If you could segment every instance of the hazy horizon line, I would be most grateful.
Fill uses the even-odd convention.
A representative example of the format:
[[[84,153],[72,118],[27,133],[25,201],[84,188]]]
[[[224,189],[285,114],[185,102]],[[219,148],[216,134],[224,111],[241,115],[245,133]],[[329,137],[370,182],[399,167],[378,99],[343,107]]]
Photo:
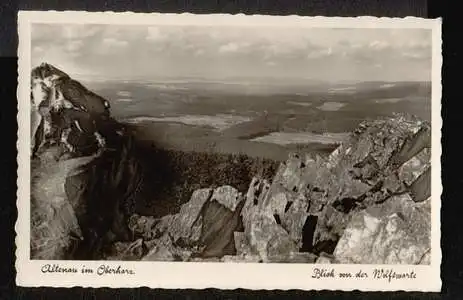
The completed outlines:
[[[359,80],[353,79],[331,80],[299,77],[271,76],[238,76],[210,77],[190,75],[166,76],[132,76],[128,77],[122,76],[113,76],[90,74],[68,73],[71,77],[75,77],[81,80],[101,79],[109,81],[151,81],[174,80],[180,80],[184,81],[186,80],[210,82],[223,82],[228,81],[230,82],[242,80],[248,80],[249,82],[268,81],[274,82],[277,81],[283,81],[287,84],[294,80],[294,83],[304,81],[308,83],[336,83],[341,84],[364,83],[404,83],[408,82],[419,83],[429,83],[433,80],[414,80],[410,79],[406,80],[391,80],[387,79],[381,80]]]

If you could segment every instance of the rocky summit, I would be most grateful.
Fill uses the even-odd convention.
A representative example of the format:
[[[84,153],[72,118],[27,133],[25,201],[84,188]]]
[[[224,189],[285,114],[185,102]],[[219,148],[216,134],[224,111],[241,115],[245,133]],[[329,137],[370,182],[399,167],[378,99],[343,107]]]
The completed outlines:
[[[242,194],[229,185],[213,189],[197,190],[177,214],[157,218],[135,215],[131,216],[130,227],[137,238],[136,242],[115,244],[112,259],[124,259],[198,261],[222,261],[308,263],[428,264],[430,255],[430,125],[410,116],[398,115],[392,118],[363,122],[350,138],[326,159],[308,154],[294,154],[280,166],[272,182],[255,177],[250,184],[247,193]]]
[[[374,264],[429,264],[431,242],[430,159],[430,124],[408,115],[398,114],[391,117],[365,121],[327,158],[309,153],[295,153],[279,166],[273,178],[254,177],[245,192],[232,185],[213,186],[197,189],[192,193],[189,201],[181,203],[174,209],[158,210],[164,213],[145,215],[136,209],[138,204],[150,197],[149,188],[153,184],[145,163],[147,152],[138,151],[136,137],[125,131],[121,133],[121,124],[114,122],[99,129],[107,140],[105,152],[91,156],[57,157],[57,145],[48,146],[32,161],[31,198],[32,225],[31,230],[31,255],[37,259],[88,259],[166,261],[207,261],[285,263],[351,263]],[[177,199],[168,199],[173,203],[179,203]]]

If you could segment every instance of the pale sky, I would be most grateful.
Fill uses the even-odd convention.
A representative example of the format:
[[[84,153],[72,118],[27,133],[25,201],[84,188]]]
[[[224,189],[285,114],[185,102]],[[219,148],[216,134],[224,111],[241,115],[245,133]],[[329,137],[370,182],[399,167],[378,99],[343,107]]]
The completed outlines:
[[[198,26],[180,26],[100,25],[32,24],[32,65],[35,66],[43,62],[51,63],[71,75],[131,78],[189,77],[194,76],[211,79],[223,77],[274,77],[303,78],[333,81],[360,81],[367,80],[402,81],[431,80],[431,29],[341,29],[319,28],[239,27],[233,26],[214,27]]]

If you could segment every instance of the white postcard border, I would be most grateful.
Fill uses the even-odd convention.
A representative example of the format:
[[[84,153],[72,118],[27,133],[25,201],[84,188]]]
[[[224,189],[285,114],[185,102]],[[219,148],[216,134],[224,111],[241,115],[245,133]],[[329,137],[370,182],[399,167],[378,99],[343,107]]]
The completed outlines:
[[[255,15],[251,16],[219,14],[205,15],[183,14],[91,12],[19,11],[18,18],[19,46],[18,51],[18,139],[17,143],[18,153],[17,203],[18,217],[16,224],[16,267],[17,273],[16,282],[19,286],[38,287],[42,286],[61,287],[100,287],[129,288],[146,286],[153,288],[189,288],[198,289],[209,288],[232,289],[240,288],[251,289],[279,290],[298,289],[302,290],[385,291],[408,291],[439,292],[441,288],[440,267],[441,263],[440,232],[440,215],[442,186],[440,157],[441,153],[441,68],[442,64],[441,45],[441,19],[363,17],[352,18],[332,17],[272,16]],[[80,23],[136,25],[157,25],[248,26],[300,26],[327,28],[424,28],[431,29],[433,33],[432,60],[432,146],[431,150],[432,178],[432,218],[431,233],[432,239],[431,262],[430,266],[384,265],[352,265],[280,264],[189,262],[134,262],[94,261],[46,261],[30,260],[30,112],[29,89],[31,62],[31,23]],[[350,272],[354,274],[361,270],[369,274],[375,269],[393,270],[398,273],[414,271],[416,279],[374,279],[370,276],[366,279],[351,278],[353,279],[331,278],[315,279],[311,277],[315,268],[334,269],[338,272]],[[136,273],[132,275],[115,275],[81,274],[82,267],[98,270],[102,265],[131,270]],[[42,273],[41,268],[47,264],[56,264],[62,267],[73,267],[80,270],[76,273]]]

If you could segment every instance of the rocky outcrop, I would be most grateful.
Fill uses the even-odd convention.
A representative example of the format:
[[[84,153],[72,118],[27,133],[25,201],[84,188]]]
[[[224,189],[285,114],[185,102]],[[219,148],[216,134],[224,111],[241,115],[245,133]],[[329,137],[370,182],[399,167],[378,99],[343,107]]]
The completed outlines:
[[[397,115],[393,117],[362,123],[346,142],[338,148],[326,159],[308,154],[293,154],[286,162],[282,163],[272,182],[257,178],[253,179],[246,194],[242,195],[232,187],[225,186],[214,189],[202,189],[194,192],[189,202],[183,205],[179,213],[158,219],[136,215],[132,217],[132,229],[145,243],[147,253],[139,257],[145,260],[172,260],[195,261],[328,263],[429,264],[430,243],[430,125],[411,116]]]

